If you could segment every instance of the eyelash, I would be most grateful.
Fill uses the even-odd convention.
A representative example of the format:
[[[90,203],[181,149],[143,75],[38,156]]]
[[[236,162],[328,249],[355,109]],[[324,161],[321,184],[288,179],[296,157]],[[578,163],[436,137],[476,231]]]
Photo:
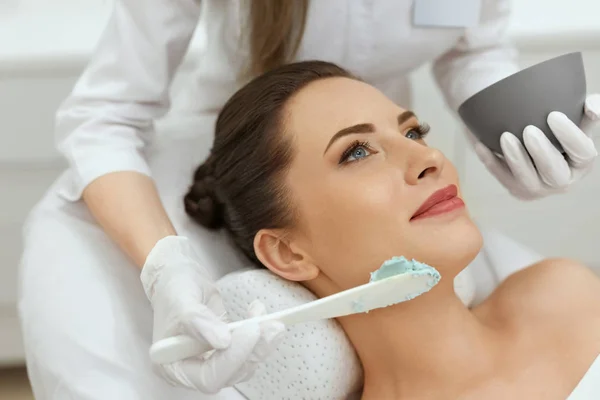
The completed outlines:
[[[343,153],[340,158],[339,163],[340,164],[355,162],[361,159],[357,160],[348,162],[347,160],[354,151],[358,148],[363,147],[371,151],[372,151],[369,141],[354,141]],[[419,137],[415,140],[422,140],[427,136],[430,131],[430,126],[426,123],[422,123],[417,126],[410,129],[407,133],[413,131],[417,133]]]
[[[411,128],[408,132],[412,131],[416,131],[417,132],[419,136],[418,140],[424,139],[428,134],[430,131],[430,126],[426,123],[422,123],[417,126],[418,127]]]
[[[363,147],[370,150],[371,149],[370,145],[368,141],[354,141],[343,153],[339,161],[339,164],[349,163],[347,160],[356,149],[360,147]],[[350,162],[354,162],[355,161],[350,161]]]

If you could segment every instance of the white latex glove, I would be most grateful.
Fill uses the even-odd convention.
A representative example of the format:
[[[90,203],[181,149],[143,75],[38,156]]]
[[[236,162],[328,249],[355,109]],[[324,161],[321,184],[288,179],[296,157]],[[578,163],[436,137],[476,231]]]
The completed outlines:
[[[141,277],[144,289],[154,309],[154,320],[153,341],[180,334],[205,340],[216,349],[208,356],[193,357],[170,364],[155,365],[157,372],[171,384],[183,386],[210,394],[216,393],[222,389],[250,379],[259,363],[265,360],[275,349],[283,337],[285,326],[279,322],[267,322],[260,324],[247,324],[230,333],[226,323],[226,313],[219,292],[201,265],[187,238],[178,236],[169,236],[160,240],[149,254],[142,270]],[[257,301],[250,304],[248,317],[260,316],[266,312],[263,304]]]
[[[593,130],[597,128],[600,121],[600,94],[594,94],[587,97],[585,104],[585,116],[580,128],[559,111],[550,113],[547,120],[551,129],[567,155],[566,159],[551,143],[540,129],[530,125],[523,130],[524,146],[513,133],[505,132],[500,141],[504,156],[503,160],[499,158],[484,145],[476,140],[474,144],[475,151],[480,159],[488,169],[513,196],[525,200],[531,200],[566,191],[571,184],[579,180],[591,170],[593,162],[598,154],[597,150],[590,136]]]

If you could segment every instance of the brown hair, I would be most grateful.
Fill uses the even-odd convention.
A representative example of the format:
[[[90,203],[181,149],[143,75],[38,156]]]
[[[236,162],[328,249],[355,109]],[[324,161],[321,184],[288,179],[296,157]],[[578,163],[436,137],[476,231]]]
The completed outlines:
[[[185,210],[193,219],[209,229],[226,228],[235,243],[253,262],[260,265],[254,251],[253,240],[259,230],[268,228],[277,229],[288,227],[294,222],[294,214],[291,200],[283,184],[284,175],[292,160],[293,154],[291,134],[284,127],[285,105],[292,96],[311,82],[332,77],[345,77],[355,79],[350,73],[334,64],[320,61],[307,61],[282,66],[257,77],[239,90],[228,100],[219,114],[216,122],[214,142],[209,157],[195,171],[192,185],[184,199]]]
[[[290,61],[295,56],[303,36],[308,8],[308,0],[251,0],[248,18],[251,57],[246,75],[253,77],[261,74],[271,69]]]

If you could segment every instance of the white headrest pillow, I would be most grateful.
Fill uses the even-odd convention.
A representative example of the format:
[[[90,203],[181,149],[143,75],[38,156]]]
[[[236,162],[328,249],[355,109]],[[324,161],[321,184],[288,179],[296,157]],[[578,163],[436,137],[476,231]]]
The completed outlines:
[[[362,367],[350,342],[339,324],[333,320],[324,320],[316,322],[291,326],[277,352],[270,357],[267,362],[261,365],[254,376],[250,381],[236,385],[237,389],[250,400],[269,399],[346,399],[362,388]],[[233,321],[246,318],[247,307],[253,300],[257,299],[264,303],[268,313],[274,312],[303,304],[316,299],[314,295],[300,284],[287,281],[264,269],[244,269],[225,276],[218,281],[217,285],[222,295],[225,307]],[[468,274],[460,274],[455,281],[455,285],[463,300],[472,299],[474,291],[473,283]]]
[[[312,323],[299,324],[289,327],[285,337],[278,349],[258,370],[250,381],[236,385],[237,389],[250,400],[269,399],[345,399],[362,387],[362,367],[348,339],[339,324],[333,320],[323,320]],[[229,274],[218,281],[218,287],[223,297],[225,307],[231,319],[236,320],[245,318],[248,304],[257,299],[264,303],[269,313],[300,305],[317,299],[312,293],[299,284],[287,281],[264,269],[249,269]]]

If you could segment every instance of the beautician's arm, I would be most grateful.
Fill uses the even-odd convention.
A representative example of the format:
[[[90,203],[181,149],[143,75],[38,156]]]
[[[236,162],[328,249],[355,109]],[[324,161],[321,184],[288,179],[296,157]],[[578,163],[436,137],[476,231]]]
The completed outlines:
[[[116,0],[113,13],[92,59],[69,97],[60,108],[57,117],[57,145],[69,162],[69,173],[61,193],[66,200],[77,201],[82,197],[94,216],[110,237],[141,267],[141,283],[154,311],[153,340],[182,334],[206,340],[217,352],[207,361],[197,358],[178,363],[156,365],[155,369],[170,383],[209,393],[213,393],[249,378],[262,359],[275,349],[277,340],[285,331],[284,326],[272,326],[264,331],[254,323],[231,332],[221,317],[226,314],[219,293],[206,269],[207,262],[199,258],[188,238],[175,235],[175,231],[161,203],[144,156],[145,149],[154,136],[153,121],[165,114],[169,107],[169,87],[175,73],[185,54],[198,21],[201,5],[199,0]]]
[[[510,7],[509,0],[482,0],[482,8],[480,24],[476,27],[467,29],[465,34],[459,41],[455,47],[437,59],[433,65],[433,72],[437,83],[443,93],[450,108],[455,111],[469,97],[488,86],[520,70],[517,60],[517,50],[507,43],[506,32],[510,16]]]
[[[153,180],[148,176],[135,172],[114,172],[103,176],[90,183],[83,193],[83,198],[96,220],[112,239],[116,241],[138,267],[142,267],[150,251],[159,240],[167,236],[177,234],[163,207]]]
[[[195,0],[154,0],[148,3],[135,0],[116,0],[114,9],[91,60],[69,96],[58,110],[56,135],[58,147],[69,161],[71,182],[61,194],[68,200],[76,201],[82,196],[94,216],[107,233],[140,268],[157,240],[176,233],[160,201],[144,155],[145,148],[152,141],[154,134],[153,121],[167,113],[169,106],[169,88],[176,70],[182,61],[197,25],[200,13],[200,2]]]

